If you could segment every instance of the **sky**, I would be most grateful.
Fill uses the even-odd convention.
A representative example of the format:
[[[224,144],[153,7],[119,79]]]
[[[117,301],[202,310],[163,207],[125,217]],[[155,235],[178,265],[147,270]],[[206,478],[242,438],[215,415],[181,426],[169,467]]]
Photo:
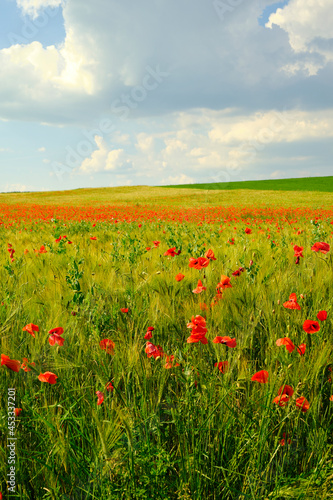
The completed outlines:
[[[0,192],[58,190],[88,187],[158,185],[288,178],[332,175],[333,140],[333,0],[288,0],[277,2],[260,0],[118,0],[0,0]]]

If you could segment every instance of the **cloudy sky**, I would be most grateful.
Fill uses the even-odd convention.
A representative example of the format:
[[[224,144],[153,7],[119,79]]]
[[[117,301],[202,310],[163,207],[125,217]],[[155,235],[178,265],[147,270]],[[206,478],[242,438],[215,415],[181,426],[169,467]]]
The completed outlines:
[[[277,2],[262,0],[92,0],[0,0],[0,191],[41,190],[130,185],[160,185],[199,182],[216,182],[332,175],[333,140],[333,0],[289,0]]]

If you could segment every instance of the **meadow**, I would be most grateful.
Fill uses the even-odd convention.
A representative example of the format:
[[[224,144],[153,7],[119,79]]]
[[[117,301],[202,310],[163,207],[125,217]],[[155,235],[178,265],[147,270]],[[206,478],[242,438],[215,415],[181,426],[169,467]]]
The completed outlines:
[[[254,192],[226,192],[139,187],[65,192],[0,195],[0,329],[1,333],[0,490],[5,498],[28,500],[134,499],[193,500],[333,499],[333,414],[332,273],[333,193]],[[8,437],[17,437],[15,452],[15,493],[8,492],[9,455]],[[15,403],[8,404],[8,389],[15,389]]]

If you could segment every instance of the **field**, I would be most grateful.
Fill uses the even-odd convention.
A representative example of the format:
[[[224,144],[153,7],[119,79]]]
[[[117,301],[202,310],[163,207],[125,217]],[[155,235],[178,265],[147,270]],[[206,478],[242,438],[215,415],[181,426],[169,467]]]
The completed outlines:
[[[275,179],[255,181],[228,182],[220,183],[211,183],[179,185],[176,187],[180,188],[184,188],[214,190],[233,190],[246,189],[257,190],[292,191],[300,192],[304,191],[321,192],[333,192],[333,176],[328,176],[326,177],[294,178],[288,179]],[[169,188],[175,186],[165,186]]]
[[[137,499],[156,500],[240,500],[333,499],[333,368],[332,319],[333,284],[332,275],[333,194],[316,192],[225,191],[136,187],[64,192],[0,194],[0,263],[1,397],[0,413],[1,477],[0,490],[4,497],[26,500]],[[14,480],[11,497],[6,483]]]

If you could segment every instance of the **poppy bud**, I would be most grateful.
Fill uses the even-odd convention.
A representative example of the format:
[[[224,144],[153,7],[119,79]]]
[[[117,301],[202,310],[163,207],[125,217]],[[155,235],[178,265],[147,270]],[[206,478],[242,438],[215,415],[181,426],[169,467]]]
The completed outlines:
[[[273,309],[272,311],[273,315],[275,313],[275,309]]]

